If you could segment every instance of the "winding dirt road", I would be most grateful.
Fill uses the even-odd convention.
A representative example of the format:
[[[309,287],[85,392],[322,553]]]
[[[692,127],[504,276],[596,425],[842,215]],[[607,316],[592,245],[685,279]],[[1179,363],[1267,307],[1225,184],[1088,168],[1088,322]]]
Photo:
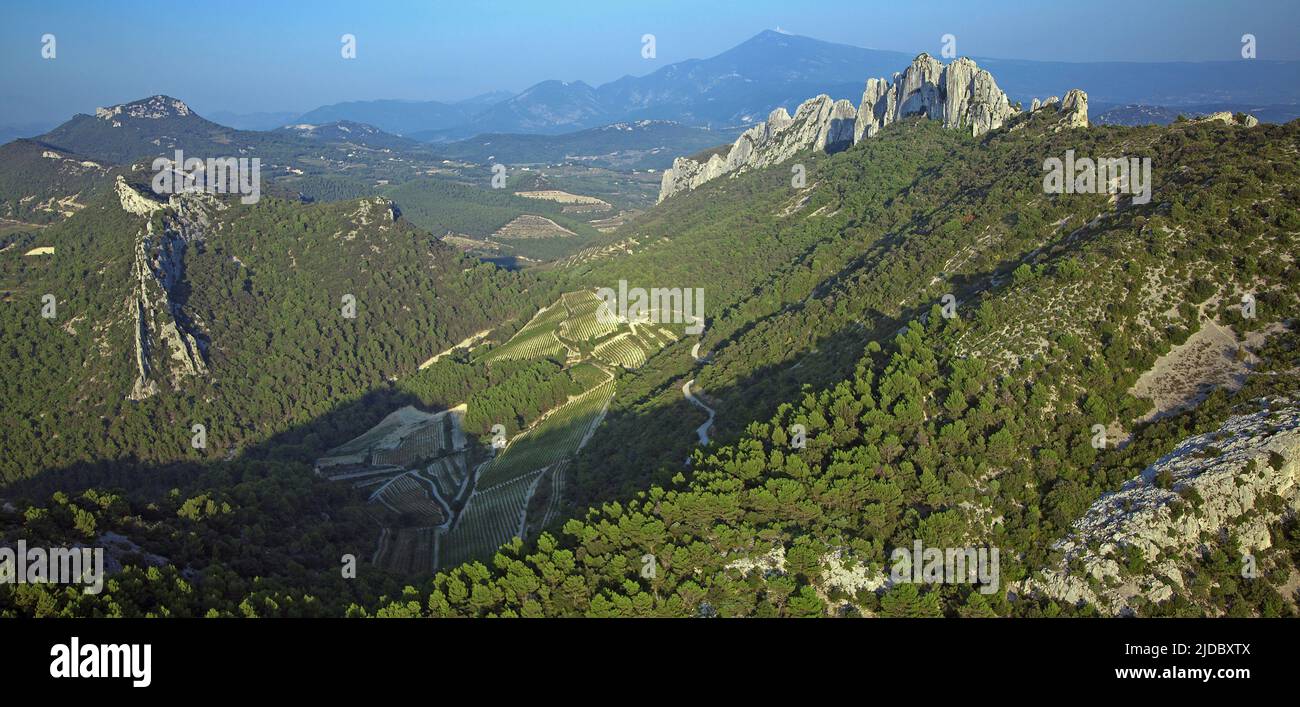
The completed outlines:
[[[708,430],[712,426],[715,416],[715,411],[710,407],[702,402],[691,392],[690,388],[696,379],[691,379],[683,384],[681,389],[684,396],[692,403],[707,412],[708,416],[708,420],[697,428],[696,432],[701,445],[707,445],[710,441]]]

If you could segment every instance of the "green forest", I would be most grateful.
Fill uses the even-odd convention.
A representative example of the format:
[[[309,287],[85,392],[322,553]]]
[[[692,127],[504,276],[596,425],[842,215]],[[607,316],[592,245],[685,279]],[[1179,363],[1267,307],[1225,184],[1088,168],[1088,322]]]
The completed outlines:
[[[100,596],[48,585],[0,586],[0,614],[19,616],[693,616],[1091,616],[1097,610],[1018,590],[1026,578],[1062,560],[1053,546],[1101,495],[1117,490],[1191,435],[1208,433],[1266,400],[1294,400],[1300,357],[1292,324],[1299,307],[1300,123],[1249,128],[1188,120],[1168,127],[1056,129],[1051,116],[1036,112],[1015,127],[976,137],[909,119],[839,154],[800,154],[808,186],[792,187],[788,164],[720,180],[666,202],[599,240],[626,247],[564,266],[513,274],[463,256],[435,240],[443,229],[482,236],[510,213],[519,197],[429,179],[383,189],[404,217],[393,221],[374,199],[307,204],[273,198],[220,211],[185,257],[185,308],[209,337],[210,378],[192,379],[143,402],[129,402],[131,331],[120,302],[129,295],[130,252],[146,221],[117,209],[111,193],[42,234],[68,257],[44,263],[4,259],[4,411],[0,538],[64,545],[118,533],[136,544]],[[559,360],[500,361],[459,351],[421,370],[418,364],[478,330],[501,342],[562,293],[616,285],[704,287],[706,333],[669,344],[637,370],[620,370],[610,414],[572,464],[556,521],[484,558],[426,576],[405,576],[367,565],[377,531],[360,491],[315,477],[311,461],[405,403],[433,410],[468,401],[466,429],[479,436],[502,420],[515,432],[588,384],[583,373]],[[1211,538],[1175,600],[1139,607],[1142,615],[1290,616],[1295,602],[1281,590],[1300,558],[1300,528],[1279,524],[1259,559],[1263,581],[1239,581],[1240,538]],[[1191,408],[1148,420],[1153,403],[1132,393],[1142,373],[1206,326],[1223,326],[1258,359],[1236,392],[1217,388]],[[919,540],[932,547],[1001,547],[1001,585],[993,595],[963,584],[878,586],[845,578],[888,574],[890,552]],[[1041,190],[1042,159],[1067,151],[1151,156],[1155,184],[1149,205],[1100,194],[1048,195]],[[718,413],[710,445],[698,446],[695,431],[706,415],[682,397],[688,379]],[[211,448],[196,456],[186,443],[196,418],[207,423]],[[1123,447],[1091,444],[1096,424],[1124,431]],[[38,316],[42,292],[62,293],[58,320]],[[356,579],[339,573],[345,555],[364,559]],[[336,313],[345,293],[357,297],[354,320]],[[1257,303],[1254,317],[1243,316],[1243,293]],[[1189,494],[1178,513],[1202,512]]]

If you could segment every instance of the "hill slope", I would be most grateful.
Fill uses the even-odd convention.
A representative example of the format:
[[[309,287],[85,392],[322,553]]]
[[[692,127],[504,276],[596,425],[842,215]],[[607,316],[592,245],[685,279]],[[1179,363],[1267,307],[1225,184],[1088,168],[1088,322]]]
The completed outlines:
[[[0,171],[0,218],[28,222],[45,223],[65,217],[83,207],[96,187],[102,187],[111,165],[103,162],[98,162],[59,147],[33,140],[20,139],[0,146],[0,164],[5,165]]]
[[[255,525],[246,553],[265,545],[295,548],[295,571],[267,586],[202,581],[200,593],[174,590],[181,565],[127,575],[138,583],[113,602],[38,588],[22,595],[0,586],[0,601],[17,613],[146,613],[157,594],[183,615],[375,614],[389,616],[853,616],[1091,615],[1116,610],[1107,581],[1145,577],[1158,566],[1172,590],[1119,593],[1137,614],[1291,615],[1297,613],[1289,578],[1300,561],[1300,532],[1285,520],[1295,508],[1294,400],[1300,391],[1300,343],[1294,331],[1300,288],[1295,252],[1300,230],[1300,124],[1246,126],[1228,116],[1161,127],[1084,127],[1056,109],[1021,114],[978,136],[907,116],[841,152],[807,149],[674,196],[548,274],[550,289],[676,287],[704,289],[706,328],[701,337],[660,338],[620,372],[609,412],[563,475],[564,512],[545,511],[551,532],[445,571],[407,591],[371,578],[353,588],[334,581],[339,550],[363,551],[305,519],[283,521],[284,508],[320,510],[307,500],[321,488],[304,480],[279,499],[252,494],[244,480],[272,474],[254,458],[215,464],[176,494],[100,502],[101,492],[39,501],[37,510],[0,516],[5,531],[69,538],[86,526],[144,531],[134,517],[156,518],[154,546],[225,580],[230,566],[262,568],[214,539],[224,502],[241,522]],[[1110,494],[1137,482],[1193,519],[1199,534],[1152,558],[1138,542],[1078,554],[1071,543]],[[1047,193],[1043,162],[1068,156],[1148,158],[1151,164],[1150,201],[1107,192]],[[923,548],[1000,552],[996,572],[944,582],[898,572],[897,551]],[[1249,510],[1226,506],[1189,481],[1250,457],[1265,478]],[[273,227],[243,222],[238,231],[275,236],[275,252],[302,258],[337,221],[291,211]],[[415,377],[430,388],[479,377],[474,359],[454,353]],[[1173,368],[1193,392],[1174,405],[1141,397],[1143,376]],[[1198,333],[1233,346],[1231,376],[1200,366]],[[401,235],[372,202],[365,240]],[[491,352],[544,349],[552,342],[521,327],[519,340]],[[1049,572],[1074,572],[1091,593],[1055,591]],[[368,251],[334,237],[324,252],[364,262]],[[1243,554],[1258,561],[1258,582],[1238,581]],[[1160,475],[1169,454],[1186,457],[1178,474]],[[189,550],[187,536],[214,544],[223,554]],[[420,277],[410,270],[384,284],[397,288]],[[324,327],[333,311],[310,309],[311,320]],[[273,274],[290,282],[309,287],[281,265]],[[593,322],[575,319],[554,328],[573,332]],[[267,270],[278,260],[247,245]],[[308,477],[301,466],[288,465],[282,477]],[[791,180],[793,165],[803,166],[806,182]],[[70,391],[50,390],[45,399],[71,398]],[[114,379],[129,389],[130,370]]]
[[[438,145],[437,151],[446,157],[482,163],[497,162],[505,164],[547,164],[573,162],[615,169],[664,169],[670,166],[676,156],[719,144],[735,137],[734,132],[713,131],[666,121],[638,121],[631,123],[618,123],[560,135],[542,135],[485,133],[466,140]]]
[[[715,128],[747,126],[760,121],[777,107],[792,111],[803,100],[824,93],[835,99],[860,100],[863,77],[890,76],[915,54],[864,48],[767,30],[715,56],[672,63],[642,76],[628,76],[594,87],[579,81],[544,81],[500,103],[472,111],[457,123],[456,111],[467,107],[387,101],[333,106],[305,115],[302,122],[330,122],[344,119],[373,124],[404,135],[423,130],[423,139],[445,142],[469,138],[484,132],[550,134],[584,129],[610,123],[654,119]],[[976,61],[993,72],[1012,100],[1028,106],[1031,100],[1063,95],[1068,88],[1080,88],[1098,102],[1111,106],[1137,103],[1173,107],[1219,104],[1229,112],[1300,103],[1297,62],[1264,60],[1203,62],[1062,62],[1018,60],[973,56]]]
[[[6,359],[4,447],[27,451],[7,457],[0,469],[7,482],[78,461],[130,457],[156,461],[223,456],[310,421],[416,367],[433,352],[532,306],[520,293],[525,279],[470,260],[399,218],[389,202],[379,198],[309,206],[267,197],[252,206],[195,193],[160,202],[147,193],[147,175],[137,174],[97,197],[86,209],[41,233],[56,255],[36,262],[13,251],[2,254],[0,277],[7,295],[3,323],[6,341],[23,353]],[[200,451],[189,446],[191,424],[201,421],[207,426],[208,446]],[[58,304],[51,318],[42,318],[42,293],[52,293]],[[50,375],[33,374],[44,366]]]

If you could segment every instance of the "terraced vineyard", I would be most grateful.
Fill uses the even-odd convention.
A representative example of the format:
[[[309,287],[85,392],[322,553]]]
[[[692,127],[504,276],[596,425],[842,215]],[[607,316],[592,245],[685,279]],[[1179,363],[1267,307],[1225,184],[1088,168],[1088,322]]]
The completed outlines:
[[[391,413],[374,427],[350,441],[333,449],[316,462],[317,473],[332,479],[350,478],[354,475],[380,472],[382,467],[392,467],[392,471],[400,471],[413,460],[432,457],[447,451],[449,446],[447,427],[457,428],[458,422],[447,418],[457,415],[456,410],[437,413],[425,412],[407,405]]]
[[[567,316],[567,310],[557,302],[539,312],[506,343],[486,353],[486,360],[510,359],[517,360],[535,359],[551,356],[562,356],[568,351],[556,336],[558,329]]]
[[[551,413],[529,430],[515,437],[483,471],[478,482],[481,487],[491,487],[568,458],[577,452],[589,433],[599,422],[614,391],[613,378],[601,385],[573,399]]]
[[[583,391],[542,415],[494,457],[480,464],[487,447],[467,446],[463,429],[464,405],[443,413],[426,413],[410,407],[395,411],[369,431],[331,451],[317,462],[317,472],[334,480],[346,480],[370,493],[370,500],[387,511],[375,515],[382,528],[375,553],[380,565],[400,572],[423,566],[445,567],[468,560],[489,558],[501,544],[555,522],[562,510],[567,465],[599,425],[614,394],[616,376],[610,366],[633,369],[679,338],[669,327],[640,322],[601,323],[598,309],[605,304],[592,290],[569,292],[538,312],[515,335],[483,356],[482,361],[516,361],[565,356],[565,372]],[[543,481],[550,487],[550,495],[530,512],[538,516],[528,523],[532,497]]]
[[[551,493],[542,520],[538,525],[539,529],[548,527],[558,516],[563,498],[565,475],[569,463],[567,460],[558,463],[549,470],[551,487]]]
[[[655,350],[661,348],[679,340],[679,337],[669,329],[663,326],[648,324],[638,324],[633,327],[635,335],[639,337],[645,344]]]
[[[360,489],[376,489],[384,484],[388,481],[389,477],[384,476],[380,476],[375,478],[364,478],[358,481],[352,483],[353,488]],[[334,480],[338,480],[338,477],[334,477]]]
[[[644,322],[602,322],[599,315],[603,302],[592,289],[566,293],[556,302],[536,314],[517,334],[484,357],[489,361],[496,359],[524,360],[567,353],[568,373],[587,390],[543,416],[480,469],[471,496],[448,531],[440,538],[438,566],[445,567],[467,559],[487,559],[498,546],[525,532],[532,532],[556,520],[562,509],[566,467],[602,420],[615,389],[615,376],[606,366],[634,369],[644,364],[649,357],[681,338],[670,327]],[[532,509],[543,516],[528,523],[529,501],[541,481],[548,482],[552,490],[544,509]],[[432,466],[429,470],[445,500],[453,483],[442,477],[440,469]]]
[[[411,472],[394,478],[373,494],[371,498],[398,514],[414,518],[416,522],[422,525],[435,526],[443,524],[447,519],[444,508],[431,497],[432,482],[418,477]]]
[[[553,411],[527,431],[515,437],[505,449],[480,472],[476,488],[450,530],[440,537],[438,567],[448,567],[468,560],[488,558],[501,545],[526,532],[528,504],[542,477],[549,474],[552,492],[540,527],[552,521],[560,509],[565,469],[569,459],[578,452],[602,418],[614,391],[614,379],[610,375],[605,381]],[[590,364],[582,364],[602,372]]]
[[[590,361],[585,361],[572,366],[568,370],[570,377],[585,390],[590,390],[606,382],[611,376],[609,371],[597,364]]]
[[[418,461],[437,457],[450,449],[450,437],[447,428],[450,423],[448,418],[444,416],[428,423],[404,437],[397,448],[376,450],[373,457],[376,464],[406,466]]]
[[[654,327],[654,330],[661,339],[667,342],[676,342],[680,340],[680,336],[672,330],[664,326]]]
[[[415,575],[432,573],[435,568],[435,553],[438,540],[437,530],[431,526],[418,528],[405,528],[394,531],[385,530],[381,538],[381,547],[374,559],[375,563],[392,571]]]
[[[604,302],[593,292],[589,290],[567,293],[562,298],[564,305],[568,312],[568,317],[560,326],[560,336],[568,341],[579,342],[594,341],[616,331],[618,327],[614,321],[602,322],[599,313]]]
[[[598,359],[611,365],[619,366],[630,369],[635,369],[644,364],[648,357],[645,346],[629,332],[625,332],[596,346],[594,354]]]
[[[526,507],[537,482],[544,470],[519,476],[490,488],[476,491],[461,514],[452,530],[440,537],[438,563],[440,567],[454,566],[469,560],[490,558],[496,549],[522,533]]]
[[[433,482],[439,494],[445,501],[450,502],[460,496],[465,486],[468,475],[467,465],[464,454],[457,454],[434,460],[421,474]]]
[[[365,490],[375,510],[373,515],[381,527],[373,560],[381,567],[401,573],[426,573],[432,571],[439,526],[446,525],[454,515],[454,502],[463,496],[468,484],[468,476],[464,434],[461,429],[464,407],[433,413],[407,406],[393,412],[374,427],[350,441],[333,449],[315,463],[317,473],[332,480],[347,482],[356,488]]]

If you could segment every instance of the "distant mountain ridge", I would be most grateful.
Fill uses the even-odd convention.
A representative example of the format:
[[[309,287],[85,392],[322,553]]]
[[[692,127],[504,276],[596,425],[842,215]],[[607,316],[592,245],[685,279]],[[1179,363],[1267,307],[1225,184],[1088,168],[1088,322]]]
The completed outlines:
[[[338,121],[324,124],[295,123],[278,128],[274,133],[312,141],[327,143],[351,143],[378,149],[419,149],[423,147],[418,141],[389,133],[371,125],[349,121]]]
[[[17,124],[15,125],[0,125],[0,145],[17,139],[39,135],[47,131],[52,127],[52,123],[47,122]]]
[[[271,130],[286,125],[295,121],[299,114],[295,112],[285,111],[278,111],[243,113],[239,113],[228,111],[215,111],[207,114],[213,122],[241,130]]]
[[[767,30],[715,56],[672,63],[643,76],[628,76],[594,87],[582,81],[543,81],[508,99],[488,105],[418,103],[382,101],[338,104],[320,109],[329,120],[356,120],[404,135],[421,132],[420,140],[451,142],[483,133],[526,133],[549,134],[570,132],[617,122],[653,119],[714,128],[752,125],[780,106],[792,111],[807,97],[825,93],[833,99],[859,99],[862,76],[888,76],[911,60],[913,53],[862,48]],[[1143,103],[1169,107],[1224,103],[1222,110],[1241,110],[1253,105],[1300,105],[1300,62],[1252,60],[1209,62],[1045,62],[972,56],[981,66],[996,74],[1010,101],[1026,103],[1035,96],[1063,95],[1068,88],[1081,88],[1096,102],[1112,105]],[[303,122],[327,122],[314,110],[299,119]]]
[[[1098,106],[1099,110],[1094,122],[1103,125],[1167,125],[1175,121],[1179,115],[1191,118],[1204,116],[1222,112],[1246,112],[1263,122],[1283,124],[1300,117],[1300,105],[1260,105],[1235,103],[1229,104],[1219,103],[1171,107],[1167,106],[1139,104],[1130,104],[1119,106]]]
[[[157,95],[113,106],[97,108],[95,115],[79,114],[50,131],[32,139],[104,162],[122,164],[161,155],[170,157],[177,148],[201,157],[215,155],[259,157],[265,162],[283,167],[301,163],[304,159],[318,165],[323,155],[335,160],[351,159],[356,148],[372,151],[399,150],[424,160],[433,159],[426,144],[381,130],[374,126],[353,121],[336,121],[325,123],[296,123],[272,130],[240,130],[213,122],[197,114],[184,101],[168,96]]]
[[[156,157],[173,158],[177,150],[192,158],[255,158],[267,191],[288,198],[350,198],[368,193],[367,184],[380,184],[436,169],[442,162],[425,144],[382,131],[373,126],[348,121],[322,124],[299,124],[269,131],[238,130],[212,122],[194,112],[185,102],[170,96],[159,95],[94,110],[94,115],[79,114],[41,136],[0,145],[0,217],[32,223],[56,222],[79,211],[92,190],[102,188],[112,172],[139,166],[148,167]]]
[[[677,155],[710,147],[735,137],[735,131],[715,131],[668,121],[643,120],[632,122],[622,122],[560,135],[515,134],[486,133],[461,141],[436,145],[437,154],[454,159],[480,163],[491,161],[507,164],[546,164],[570,161],[613,168],[660,169],[669,167]]]
[[[455,102],[394,100],[352,101],[322,106],[280,124],[297,123],[321,124],[342,121],[366,123],[395,134],[406,136],[414,132],[445,129],[461,125],[471,120],[478,112],[508,99],[515,94],[507,91],[496,91]]]
[[[169,96],[156,95],[143,99],[105,108],[97,108],[94,115],[80,114],[35,139],[102,160],[122,163],[151,154],[163,154],[180,145],[192,150],[204,149],[224,153],[230,151],[243,135],[252,136],[258,133],[244,133],[209,121],[192,112],[185,102]]]

